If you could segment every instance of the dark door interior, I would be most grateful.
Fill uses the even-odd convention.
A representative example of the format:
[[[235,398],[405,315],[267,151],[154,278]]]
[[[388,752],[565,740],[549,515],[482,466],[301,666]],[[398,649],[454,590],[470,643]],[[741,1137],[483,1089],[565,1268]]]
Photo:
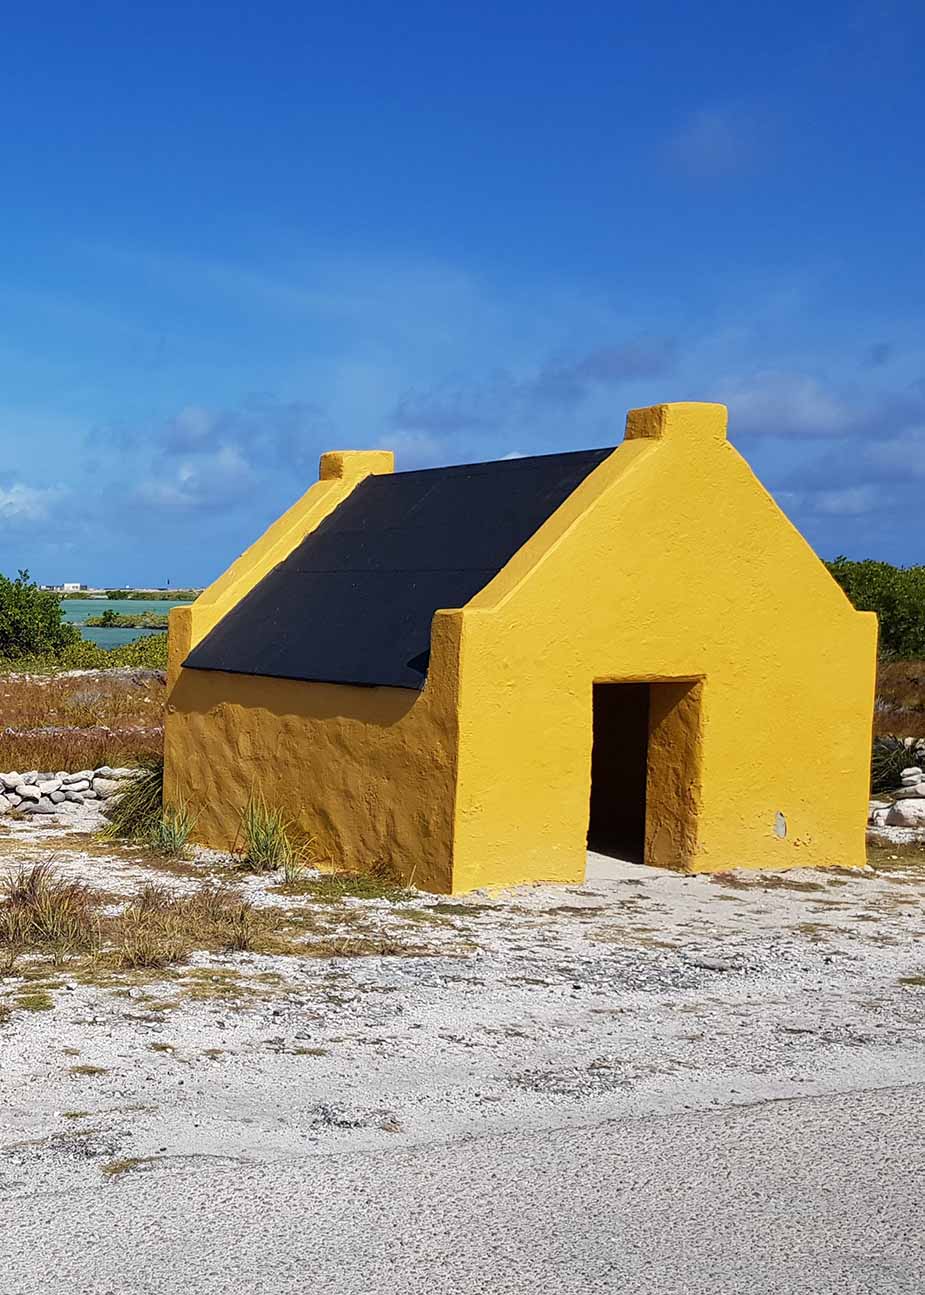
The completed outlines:
[[[643,863],[645,842],[647,760],[648,752],[650,685],[642,683],[594,683],[593,688],[593,738],[588,845],[592,850],[631,862]]]

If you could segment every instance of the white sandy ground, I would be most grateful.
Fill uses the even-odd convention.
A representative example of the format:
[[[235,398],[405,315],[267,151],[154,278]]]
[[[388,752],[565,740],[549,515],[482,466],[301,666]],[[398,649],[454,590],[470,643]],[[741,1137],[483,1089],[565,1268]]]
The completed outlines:
[[[260,1184],[259,1174],[285,1176],[290,1210],[293,1173],[317,1192],[326,1175],[362,1173],[356,1157],[384,1157],[412,1183],[477,1139],[528,1140],[527,1162],[562,1142],[596,1155],[594,1130],[624,1129],[629,1141],[638,1120],[665,1119],[663,1137],[733,1108],[918,1084],[925,1079],[925,862],[900,856],[880,870],[685,877],[590,856],[585,885],[524,887],[448,901],[422,894],[407,902],[345,900],[328,907],[351,938],[388,933],[398,944],[428,951],[422,956],[303,958],[246,954],[194,957],[194,970],[113,988],[87,986],[62,975],[53,1011],[14,1010],[0,1029],[0,1191],[7,1213],[6,1245],[18,1265],[2,1295],[44,1290],[122,1295],[122,1291],[527,1290],[463,1270],[448,1284],[403,1284],[400,1265],[389,1280],[270,1281],[210,1283],[202,1257],[168,1277],[103,1278],[95,1260],[59,1283],[24,1239],[38,1209],[50,1224],[85,1209],[112,1219],[135,1199],[180,1200],[200,1180],[207,1200],[234,1182]],[[0,865],[50,856],[61,871],[126,895],[150,880],[188,890],[197,879],[139,867],[126,851],[84,851],[74,833],[98,828],[96,814],[84,810],[61,825],[13,822],[0,837]],[[641,1291],[768,1290],[753,1274],[739,1285],[633,1283]],[[319,901],[272,895],[263,879],[247,879],[239,888],[257,902],[313,907]],[[191,984],[222,989],[203,975],[226,973],[228,996],[199,1000],[185,996]],[[0,1001],[13,1002],[22,985],[14,977],[0,981]],[[568,1290],[621,1290],[623,1286],[578,1279]],[[873,1283],[830,1289],[885,1291],[916,1287]],[[111,1261],[119,1242],[109,1234],[97,1241]],[[565,1289],[561,1277],[531,1289]],[[302,1203],[310,1227],[311,1196]]]

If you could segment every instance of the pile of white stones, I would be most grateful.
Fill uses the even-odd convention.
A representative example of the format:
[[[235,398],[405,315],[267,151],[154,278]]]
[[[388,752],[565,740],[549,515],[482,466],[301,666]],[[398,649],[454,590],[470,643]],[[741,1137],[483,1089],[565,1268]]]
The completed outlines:
[[[74,772],[43,773],[35,770],[22,774],[15,771],[0,774],[0,815],[16,809],[21,813],[41,815],[67,811],[81,804],[106,800],[124,790],[128,782],[137,775],[138,769],[102,767]]]
[[[925,828],[925,774],[919,766],[911,766],[901,771],[901,788],[892,794],[892,802],[871,800],[869,821],[872,826],[879,827],[888,826],[918,828]]]

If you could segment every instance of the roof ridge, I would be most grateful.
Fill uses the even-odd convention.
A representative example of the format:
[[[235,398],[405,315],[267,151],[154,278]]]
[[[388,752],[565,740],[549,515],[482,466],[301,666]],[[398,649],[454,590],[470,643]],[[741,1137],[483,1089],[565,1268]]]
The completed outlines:
[[[435,466],[428,468],[408,469],[377,475],[374,479],[378,481],[386,481],[391,478],[430,474],[444,474],[488,468],[501,468],[508,469],[527,466],[534,464],[548,464],[555,460],[565,461],[598,456],[605,457],[614,452],[617,446],[605,446],[572,451],[556,452],[538,455],[519,455],[506,458]]]

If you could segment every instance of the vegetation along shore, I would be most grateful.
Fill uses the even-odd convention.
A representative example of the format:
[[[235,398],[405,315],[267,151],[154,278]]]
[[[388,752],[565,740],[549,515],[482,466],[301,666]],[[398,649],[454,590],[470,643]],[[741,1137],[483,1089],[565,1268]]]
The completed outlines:
[[[109,628],[120,628],[167,629],[168,617],[166,613],[147,611],[137,613],[121,613],[108,609],[98,615],[87,617],[82,623],[88,627]]]

